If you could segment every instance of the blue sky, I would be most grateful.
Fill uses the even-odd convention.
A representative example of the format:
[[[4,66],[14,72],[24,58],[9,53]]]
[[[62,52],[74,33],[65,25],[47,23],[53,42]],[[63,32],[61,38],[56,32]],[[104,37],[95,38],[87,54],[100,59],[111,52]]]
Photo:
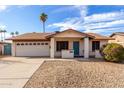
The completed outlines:
[[[19,5],[21,6],[0,6],[0,28],[2,29],[6,29],[7,31],[7,37],[9,37],[11,32],[13,32],[18,31],[20,34],[28,32],[42,32],[42,23],[39,19],[40,14],[43,12],[47,14],[48,16],[48,18],[46,22],[46,32],[61,31],[70,28],[78,30],[84,32],[92,32],[99,33],[105,35],[109,35],[114,32],[124,32],[124,6],[102,6],[98,5],[94,6],[86,6],[82,5],[78,6],[72,5],[65,6],[61,5],[52,5],[42,6],[44,5],[38,6],[39,5],[31,6],[23,6]]]

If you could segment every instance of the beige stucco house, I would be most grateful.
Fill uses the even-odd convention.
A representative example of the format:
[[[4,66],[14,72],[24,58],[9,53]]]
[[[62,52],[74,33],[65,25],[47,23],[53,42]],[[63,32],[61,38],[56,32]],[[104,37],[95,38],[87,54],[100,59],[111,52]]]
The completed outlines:
[[[117,43],[122,45],[123,47],[124,45],[124,32],[115,32],[117,33],[113,33],[113,34],[109,36],[116,39],[113,40],[109,40],[109,43]]]
[[[92,33],[86,33],[80,32],[76,30],[70,29],[68,29],[61,32],[49,33],[28,33],[17,36],[8,39],[11,40],[12,40],[12,56],[39,56],[55,58],[56,57],[68,58],[81,57],[87,58],[92,57],[100,57],[99,50],[101,46],[109,42],[108,41],[108,40],[112,40],[114,38],[103,36],[98,34]]]

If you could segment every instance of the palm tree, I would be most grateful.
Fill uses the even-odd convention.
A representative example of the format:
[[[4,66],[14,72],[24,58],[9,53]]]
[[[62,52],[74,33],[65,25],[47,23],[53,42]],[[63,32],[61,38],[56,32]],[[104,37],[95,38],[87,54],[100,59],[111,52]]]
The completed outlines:
[[[15,35],[18,35],[20,33],[17,31],[16,30]]]
[[[9,33],[13,36],[12,37],[14,36],[14,32]]]
[[[43,23],[43,32],[45,32],[45,21],[46,21],[48,17],[47,18],[47,14],[43,13],[40,15],[40,19]]]
[[[5,30],[0,30],[1,36],[1,41],[5,40],[5,32],[8,32]],[[3,36],[4,33],[4,38]],[[3,33],[3,34],[2,35],[2,33]]]

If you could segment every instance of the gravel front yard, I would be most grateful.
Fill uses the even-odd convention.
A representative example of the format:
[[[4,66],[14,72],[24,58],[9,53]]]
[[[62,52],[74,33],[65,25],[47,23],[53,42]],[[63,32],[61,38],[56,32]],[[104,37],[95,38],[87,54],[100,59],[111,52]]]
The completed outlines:
[[[99,88],[104,87],[124,87],[124,64],[113,63],[105,62],[94,62],[74,61],[47,61],[43,63],[39,69],[35,72],[31,78],[24,87],[30,88],[31,87],[37,88],[42,87],[54,87],[65,88],[72,87],[70,88],[79,87],[77,88],[83,87],[87,88],[88,87],[92,88],[95,87]]]

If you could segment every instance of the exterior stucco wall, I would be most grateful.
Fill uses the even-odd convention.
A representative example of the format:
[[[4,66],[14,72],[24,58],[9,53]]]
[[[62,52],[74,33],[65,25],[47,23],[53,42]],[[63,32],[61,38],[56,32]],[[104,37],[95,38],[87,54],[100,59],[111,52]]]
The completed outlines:
[[[114,40],[109,40],[109,43],[117,43],[122,45],[123,47],[124,45],[124,36],[119,35],[115,35],[111,37],[116,39]]]
[[[16,42],[13,41],[12,44],[11,50],[12,56],[16,56],[16,49],[15,51],[16,47]]]
[[[55,49],[55,39],[53,38],[51,38],[50,43],[50,57],[53,58],[55,57],[55,51],[54,53]]]
[[[52,54],[56,57],[61,57],[61,52],[56,51],[56,41],[68,41],[69,43],[69,49],[73,49],[73,42],[75,41],[79,41],[79,56],[84,56],[84,39],[78,38],[56,38],[58,37],[54,38],[54,54]],[[89,44],[89,55],[91,56],[95,56],[95,50],[93,53],[92,48],[92,41],[97,41],[95,40],[90,39]],[[18,42],[13,42],[12,45],[12,56],[16,56],[16,43]],[[108,43],[108,40],[99,40],[100,42],[100,47],[103,47],[101,46],[105,44]],[[51,41],[47,41],[49,43],[49,47],[48,52],[49,50],[49,56],[51,56],[50,52],[51,54],[51,48],[50,50],[51,46]],[[30,48],[28,45],[27,48]],[[36,42],[34,41],[33,41],[31,42]],[[42,42],[42,41],[40,41],[38,42]],[[46,41],[43,41],[43,43],[44,42]],[[36,47],[35,45],[34,48]]]

